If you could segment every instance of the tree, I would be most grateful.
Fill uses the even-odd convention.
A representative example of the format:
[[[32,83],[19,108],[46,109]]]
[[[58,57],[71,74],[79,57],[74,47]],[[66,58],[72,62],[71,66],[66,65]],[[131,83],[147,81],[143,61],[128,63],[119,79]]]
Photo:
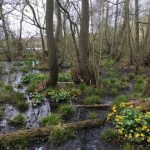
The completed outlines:
[[[49,67],[50,71],[50,75],[48,83],[48,86],[52,86],[53,87],[57,85],[58,71],[58,63],[56,49],[56,42],[54,36],[53,18],[54,8],[54,0],[47,0],[46,3],[46,29],[47,39],[48,55]]]
[[[6,24],[5,17],[3,11],[3,6],[2,8],[3,4],[3,0],[1,1],[0,2],[0,11],[2,23],[2,26],[5,37],[6,45],[7,49],[5,51],[6,56],[9,62],[10,60],[11,62],[11,56],[10,49],[9,40],[9,36]]]
[[[79,41],[80,57],[79,68],[81,79],[82,77],[82,80],[88,84],[91,82],[95,82],[94,79],[94,74],[92,77],[92,74],[89,68],[89,0],[82,0],[82,12],[80,24],[80,34]]]
[[[139,41],[139,0],[135,0],[135,44],[136,58],[136,71],[138,74],[139,70],[139,52],[140,48]]]

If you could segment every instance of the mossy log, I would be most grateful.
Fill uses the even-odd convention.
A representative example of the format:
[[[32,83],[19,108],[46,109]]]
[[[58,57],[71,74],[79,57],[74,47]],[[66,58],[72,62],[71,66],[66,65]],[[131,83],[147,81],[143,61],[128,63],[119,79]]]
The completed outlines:
[[[103,109],[110,109],[111,108],[111,104],[98,104],[94,105],[73,105],[76,107],[87,108],[91,109],[90,108],[100,109],[98,108]]]
[[[53,127],[56,127],[54,126],[48,126],[49,127],[32,128],[34,129],[23,130],[19,131],[6,134],[0,135],[0,142],[4,143],[5,142],[10,142],[19,140],[27,138],[28,139],[29,139],[33,140],[41,137],[45,137],[49,136],[50,133]],[[80,130],[94,127],[103,125],[105,123],[106,119],[101,119],[103,120],[97,119],[88,119],[90,120],[81,121],[72,123],[62,124],[61,126],[65,127],[66,128],[72,128],[76,130]],[[61,125],[57,125],[55,126],[59,126]]]

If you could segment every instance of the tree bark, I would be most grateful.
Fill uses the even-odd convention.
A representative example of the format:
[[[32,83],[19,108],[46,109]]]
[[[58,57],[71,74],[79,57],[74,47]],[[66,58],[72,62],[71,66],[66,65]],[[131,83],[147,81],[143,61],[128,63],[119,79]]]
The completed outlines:
[[[48,54],[49,66],[50,70],[50,74],[48,84],[48,86],[52,86],[53,87],[57,85],[58,73],[58,63],[56,49],[56,43],[54,37],[53,21],[54,5],[54,0],[47,0],[46,5],[46,28],[47,40]]]
[[[80,59],[79,70],[81,77],[83,81],[84,82],[88,84],[93,82],[95,83],[94,74],[92,74],[89,68],[89,0],[82,0],[82,14],[80,24],[80,32],[79,43],[80,55]]]
[[[4,13],[3,15],[3,9],[2,4],[3,6],[3,0],[0,2],[0,11],[2,23],[2,26],[5,37],[6,44],[7,50],[5,50],[6,58],[7,56],[8,61],[11,61],[11,57],[10,48],[9,41],[9,37],[6,25]]]

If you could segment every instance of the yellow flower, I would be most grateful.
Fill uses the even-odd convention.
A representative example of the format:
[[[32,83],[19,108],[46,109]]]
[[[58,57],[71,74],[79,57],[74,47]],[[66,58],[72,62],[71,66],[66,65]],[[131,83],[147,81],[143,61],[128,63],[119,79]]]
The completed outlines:
[[[132,134],[130,133],[128,137],[131,139],[132,138]]]
[[[146,130],[148,127],[147,126],[143,126],[142,129],[142,130]]]
[[[124,116],[122,116],[116,115],[115,119],[117,123],[122,124],[123,124],[124,118]]]
[[[137,133],[135,136],[137,138],[139,138],[140,134]]]
[[[136,118],[135,120],[138,124],[141,120],[141,118]]]
[[[112,110],[115,114],[117,112],[117,108],[115,104],[112,109]]]
[[[124,102],[122,102],[121,104],[120,102],[120,107],[123,108],[126,106]]]
[[[107,121],[111,119],[114,114],[113,111],[111,114],[110,112],[107,116]]]
[[[145,138],[144,137],[146,136],[142,133],[141,132],[141,137]]]
[[[120,129],[118,129],[118,133],[121,135],[123,135],[123,131]]]
[[[148,143],[150,143],[150,137],[148,137],[147,140]]]

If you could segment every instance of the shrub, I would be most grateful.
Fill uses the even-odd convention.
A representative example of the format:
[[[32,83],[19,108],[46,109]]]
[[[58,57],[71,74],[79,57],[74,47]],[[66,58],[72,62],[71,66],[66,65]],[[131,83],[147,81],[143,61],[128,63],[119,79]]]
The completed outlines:
[[[74,113],[75,109],[72,105],[68,104],[64,104],[60,106],[59,109],[59,113],[63,115],[63,117],[72,117],[70,116]]]
[[[12,85],[4,85],[6,86],[2,85],[6,88],[4,89],[8,91],[13,91],[13,89]]]
[[[95,94],[100,96],[104,96],[107,92],[106,89],[102,88],[95,88]]]
[[[28,103],[24,101],[17,101],[16,105],[18,109],[22,112],[25,112],[28,108]]]
[[[70,73],[68,72],[66,73],[59,73],[58,77],[58,81],[61,82],[68,82],[72,81],[72,77]]]
[[[75,88],[72,88],[67,90],[68,91],[71,98],[78,98],[79,97],[81,93],[79,89]]]
[[[85,83],[82,83],[79,85],[79,89],[82,91],[86,89],[87,85]]]
[[[15,97],[16,101],[22,101],[26,99],[24,96],[24,94],[19,92],[16,92],[15,95],[16,99]]]
[[[13,126],[23,126],[25,123],[25,119],[24,115],[20,114],[17,114],[16,116],[9,120],[9,124]]]
[[[123,146],[123,150],[134,150],[134,146],[129,143],[125,143],[124,148]]]
[[[84,103],[88,105],[100,104],[101,102],[101,101],[100,97],[96,95],[91,95],[93,96],[86,97]]]
[[[90,112],[88,118],[91,119],[97,119],[97,113],[95,112]]]
[[[58,114],[50,114],[46,116],[41,118],[40,123],[42,126],[56,125],[57,125],[62,122],[61,116]]]
[[[134,73],[130,73],[128,76],[128,77],[130,81],[135,79],[135,74]]]
[[[113,140],[118,138],[118,134],[117,133],[113,128],[109,128],[105,129],[101,135],[102,140],[107,141]]]
[[[47,80],[48,76],[47,74],[29,74],[24,77],[22,82],[25,84],[28,84],[28,89],[27,87],[28,92],[34,92],[37,88],[40,83],[44,80]]]
[[[3,119],[4,115],[4,109],[5,111],[4,107],[0,106],[0,121]]]
[[[76,134],[76,131],[73,129],[65,128],[61,126],[57,126],[53,128],[50,134],[49,139],[50,142],[59,144],[66,141],[67,140],[71,138],[75,138]]]
[[[86,87],[84,91],[85,94],[89,96],[95,94],[95,89],[92,87]]]
[[[30,94],[30,99],[32,103],[32,105],[36,107],[37,106],[43,103],[45,99],[45,97],[43,93],[33,92],[35,93]]]
[[[119,92],[117,88],[112,88],[110,92],[112,93],[109,93],[113,96],[116,96],[118,93]]]
[[[33,79],[35,75],[33,74],[30,74],[26,75],[23,79],[23,83],[25,84],[29,84]]]
[[[114,125],[115,130],[117,131],[119,135],[130,142],[140,143],[142,142],[146,142],[150,143],[149,130],[150,132],[150,112],[146,112],[146,113],[141,111],[141,107],[135,106],[133,109],[133,105],[130,103],[121,103],[120,106],[121,110],[120,108],[119,110],[117,106],[113,106],[112,111],[108,116],[107,118],[108,120],[111,119]]]
[[[50,100],[53,102],[58,102],[56,103],[60,102],[64,102],[67,101],[70,97],[70,93],[63,89],[59,90],[48,90],[46,94],[47,97],[52,99]]]
[[[21,71],[24,73],[28,73],[29,71],[29,67],[25,66],[21,68]]]
[[[116,97],[113,103],[115,105],[116,105],[118,108],[120,104],[124,102],[124,103],[128,101],[129,96],[127,95],[121,95],[117,97]]]
[[[143,84],[139,83],[136,83],[133,90],[135,91],[133,92],[140,93],[143,91]]]

